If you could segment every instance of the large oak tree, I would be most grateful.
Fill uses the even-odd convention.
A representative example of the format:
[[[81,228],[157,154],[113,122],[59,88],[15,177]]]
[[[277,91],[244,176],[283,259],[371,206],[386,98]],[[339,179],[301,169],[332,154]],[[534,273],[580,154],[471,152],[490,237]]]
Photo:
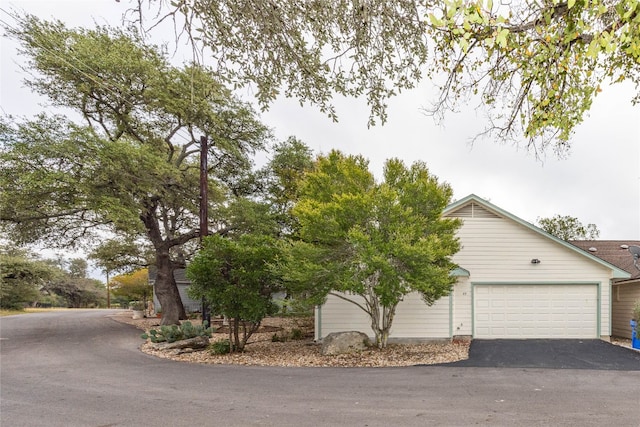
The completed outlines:
[[[464,105],[476,94],[488,115],[486,134],[503,141],[525,142],[532,151],[549,147],[561,155],[569,148],[573,131],[582,121],[599,91],[608,83],[625,81],[640,84],[640,3],[636,0],[526,0],[503,1],[483,0],[299,0],[135,0],[137,16],[143,23],[156,24],[162,19],[173,19],[193,41],[209,48],[207,61],[213,60],[221,73],[238,84],[250,84],[257,88],[257,98],[264,107],[282,94],[315,104],[335,120],[332,98],[335,94],[365,98],[371,109],[371,124],[378,118],[385,120],[386,99],[414,86],[425,77],[433,79],[441,90],[431,112],[437,115]],[[630,95],[636,103],[638,90]]]
[[[92,30],[68,28],[60,22],[47,22],[25,15],[17,27],[7,28],[9,35],[20,42],[22,54],[28,59],[26,84],[34,91],[48,98],[52,106],[69,109],[69,116],[43,114],[31,120],[3,119],[0,129],[0,218],[3,231],[17,242],[38,242],[54,246],[93,245],[109,236],[129,241],[144,238],[153,249],[157,269],[156,292],[163,309],[163,324],[175,323],[185,316],[173,275],[174,268],[184,267],[191,243],[199,234],[199,153],[201,136],[207,137],[210,166],[208,171],[211,214],[230,197],[241,195],[249,186],[244,179],[251,163],[250,155],[266,143],[269,133],[249,107],[232,96],[211,70],[197,65],[173,66],[162,48],[145,44],[135,31],[100,27]]]

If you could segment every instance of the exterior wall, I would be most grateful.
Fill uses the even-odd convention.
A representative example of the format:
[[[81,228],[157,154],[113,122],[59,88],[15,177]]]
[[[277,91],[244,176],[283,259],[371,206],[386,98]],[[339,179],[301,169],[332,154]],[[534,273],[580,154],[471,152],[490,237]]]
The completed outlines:
[[[469,277],[460,277],[457,284],[454,287],[452,298],[453,301],[452,306],[453,310],[452,317],[452,336],[471,336],[473,332],[473,322],[472,317],[473,313],[472,306],[472,291],[471,282]]]
[[[597,287],[597,335],[604,338],[611,336],[611,281],[613,270],[582,254],[509,217],[504,218],[476,203],[470,203],[448,214],[452,217],[460,217],[464,221],[458,233],[462,249],[452,258],[458,265],[469,272],[469,277],[459,277],[450,296],[441,299],[431,307],[426,306],[418,294],[410,295],[398,307],[390,338],[436,338],[473,335],[474,328],[473,311],[473,289],[479,285],[593,285]],[[330,296],[324,305],[316,310],[316,339],[320,339],[330,333],[340,331],[357,330],[373,336],[368,316],[353,304]],[[531,259],[539,259],[540,263],[532,264]]]
[[[575,283],[600,285],[599,306],[600,336],[610,336],[610,312],[609,307],[611,270],[590,260],[550,239],[513,221],[495,216],[466,218],[458,233],[462,245],[461,249],[453,258],[456,263],[470,272],[469,279],[472,287],[478,284],[552,284]],[[453,317],[454,334],[460,324],[465,324],[470,318],[466,302],[457,302],[453,303],[456,310]],[[539,264],[530,263],[533,258],[541,260]]]
[[[623,284],[613,286],[612,305],[612,335],[614,336],[631,339],[632,333],[629,321],[631,320],[633,307],[636,301],[640,301],[640,279],[639,281]]]
[[[433,339],[450,337],[450,297],[444,297],[437,301],[430,307],[425,304],[418,293],[413,293],[406,296],[404,300],[398,305],[392,325],[390,339]],[[316,340],[320,340],[331,333],[354,330],[362,332],[373,338],[374,336],[369,316],[362,310],[351,303],[335,296],[330,295],[324,305],[316,310]],[[363,299],[359,296],[344,295],[350,299],[362,303]]]
[[[177,282],[178,289],[184,308],[187,313],[193,312],[197,312],[201,311],[201,302],[195,300],[191,298],[187,295],[187,290],[190,283],[181,282]],[[153,298],[154,306],[156,311],[160,310],[161,306],[157,297],[155,293],[155,289],[154,287]]]

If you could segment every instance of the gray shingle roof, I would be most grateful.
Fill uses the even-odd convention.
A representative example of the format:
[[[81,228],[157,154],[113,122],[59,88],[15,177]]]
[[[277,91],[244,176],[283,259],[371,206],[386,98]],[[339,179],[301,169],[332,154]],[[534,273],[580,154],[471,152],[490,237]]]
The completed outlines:
[[[630,246],[640,246],[640,241],[636,240],[576,240],[569,242],[574,245],[612,264],[621,269],[626,271],[632,275],[632,279],[640,278],[640,270],[634,264],[634,260],[632,255],[627,248]],[[640,265],[640,260],[637,264]]]

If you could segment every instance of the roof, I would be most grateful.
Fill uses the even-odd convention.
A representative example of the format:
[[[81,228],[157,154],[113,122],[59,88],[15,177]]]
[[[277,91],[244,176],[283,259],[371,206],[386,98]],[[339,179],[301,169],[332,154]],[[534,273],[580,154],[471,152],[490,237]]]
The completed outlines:
[[[588,258],[612,270],[612,277],[616,279],[628,279],[632,276],[630,272],[606,260],[548,233],[532,224],[508,212],[473,194],[470,195],[451,204],[444,209],[443,214],[445,216],[454,212],[472,202],[476,203],[494,214],[504,218],[507,218],[527,228],[543,237],[553,241],[568,249]]]
[[[640,278],[640,270],[634,264],[634,260],[632,255],[628,249],[631,246],[640,246],[640,241],[636,240],[577,240],[569,242],[574,245],[606,261],[631,274],[631,279],[636,279]]]

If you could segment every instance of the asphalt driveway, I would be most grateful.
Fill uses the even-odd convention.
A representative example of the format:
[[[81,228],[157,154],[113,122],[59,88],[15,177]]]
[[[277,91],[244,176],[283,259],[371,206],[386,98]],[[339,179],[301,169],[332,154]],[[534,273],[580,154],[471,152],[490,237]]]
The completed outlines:
[[[640,352],[608,343],[601,340],[527,339],[529,340],[472,340],[469,352],[469,359],[449,364],[446,366],[459,367],[527,368],[568,369],[612,370],[625,371],[640,371]]]

